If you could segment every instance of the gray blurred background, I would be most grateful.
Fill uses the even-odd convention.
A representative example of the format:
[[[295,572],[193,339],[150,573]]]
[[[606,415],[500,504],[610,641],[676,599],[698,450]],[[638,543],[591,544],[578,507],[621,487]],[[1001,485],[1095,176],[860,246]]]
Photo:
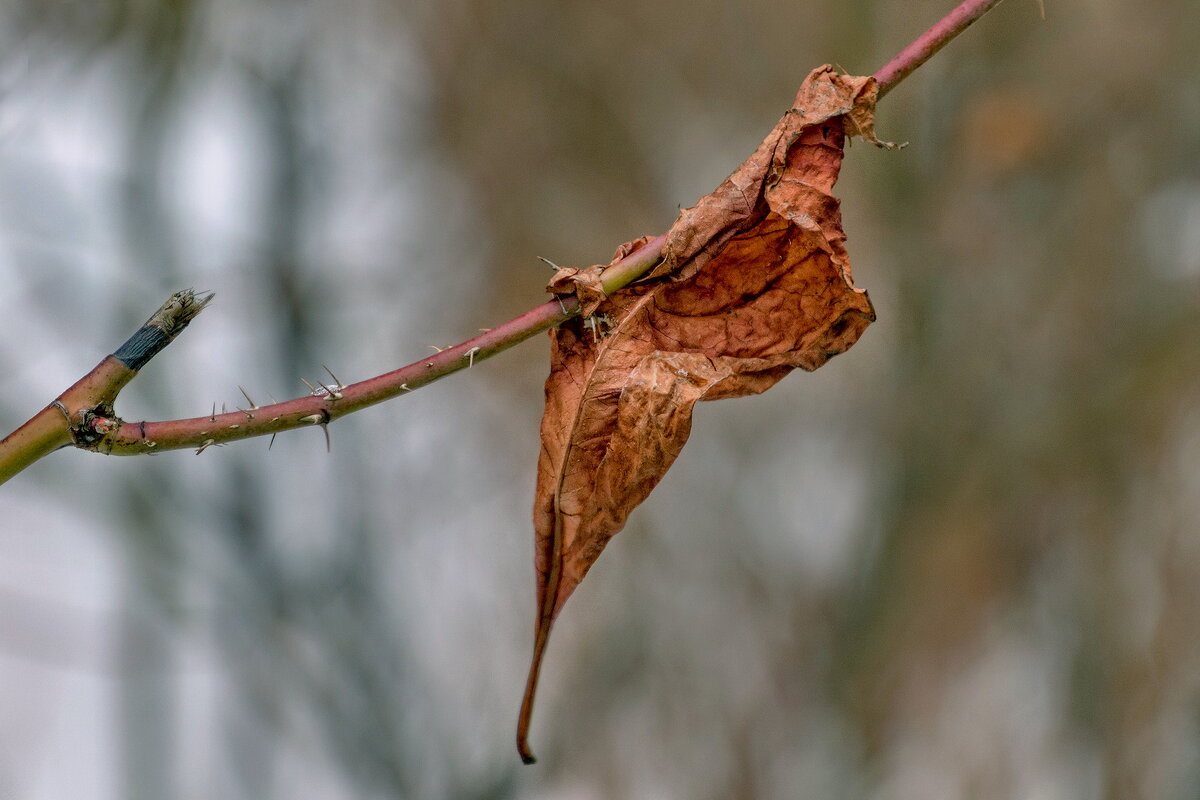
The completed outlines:
[[[511,740],[533,629],[531,498],[547,347],[542,337],[465,373],[333,425],[331,454],[318,430],[151,458],[111,459],[69,450],[47,458],[0,489],[0,799],[534,798],[548,800],[775,798],[1114,798],[1200,798],[1200,60],[1194,2],[1057,1],[1009,0],[899,87],[880,107],[879,135],[912,144],[897,154],[855,144],[839,183],[856,280],[872,294],[880,319],[849,354],[756,398],[703,405],[688,450],[566,607],[550,649],[533,730],[538,766],[521,767]],[[810,68],[827,62],[867,75],[949,9],[953,0],[346,0],[3,0],[0,24],[0,428],[16,426],[123,341],[174,289],[215,290],[215,303],[120,396],[125,419],[193,417],[220,405],[296,396],[329,365],[345,383],[387,371],[539,304],[549,271],[535,256],[579,266],[606,260],[617,243],[661,230],[737,165],[769,130]]]

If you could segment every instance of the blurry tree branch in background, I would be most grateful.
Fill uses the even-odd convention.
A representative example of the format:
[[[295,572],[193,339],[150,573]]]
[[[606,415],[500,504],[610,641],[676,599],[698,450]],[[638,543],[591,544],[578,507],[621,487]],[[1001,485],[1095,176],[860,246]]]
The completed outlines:
[[[581,313],[575,297],[558,297],[500,326],[399,369],[362,382],[343,386],[330,371],[331,383],[318,382],[309,396],[260,407],[242,390],[250,407],[196,418],[159,422],[123,422],[112,407],[120,390],[201,311],[213,295],[198,299],[192,291],[177,292],[128,342],[0,443],[0,484],[50,452],[69,445],[110,455],[138,455],[194,447],[198,453],[213,445],[316,425],[324,427],[338,417],[404,394],[473,365]],[[966,0],[874,74],[880,98],[1001,0]],[[659,262],[666,239],[660,235],[606,269],[600,280],[604,294],[615,292],[641,277]]]

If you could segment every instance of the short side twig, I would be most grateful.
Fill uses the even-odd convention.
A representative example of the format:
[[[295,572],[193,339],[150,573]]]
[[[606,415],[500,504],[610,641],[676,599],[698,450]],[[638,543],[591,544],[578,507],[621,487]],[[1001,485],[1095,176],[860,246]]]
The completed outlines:
[[[190,289],[172,295],[155,314],[119,348],[32,418],[0,442],[0,484],[50,452],[72,444],[87,449],[94,449],[108,435],[114,432],[112,405],[120,391],[144,365],[176,337],[212,299],[212,293],[200,297]]]

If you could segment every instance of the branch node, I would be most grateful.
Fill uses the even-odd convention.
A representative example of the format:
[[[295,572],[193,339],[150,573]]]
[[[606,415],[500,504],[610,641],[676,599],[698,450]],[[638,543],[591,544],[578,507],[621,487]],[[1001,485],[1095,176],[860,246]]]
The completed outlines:
[[[310,395],[318,397],[327,397],[331,400],[339,400],[343,398],[341,390],[346,388],[339,383],[329,386],[324,383],[319,381],[315,386],[302,377],[302,381],[310,390]]]

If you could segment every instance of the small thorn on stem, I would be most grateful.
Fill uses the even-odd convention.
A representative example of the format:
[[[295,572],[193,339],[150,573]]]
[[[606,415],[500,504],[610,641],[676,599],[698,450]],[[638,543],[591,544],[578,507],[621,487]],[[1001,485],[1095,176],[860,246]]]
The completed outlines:
[[[337,400],[342,399],[343,395],[340,391],[343,387],[337,383],[331,387],[320,381],[315,386],[311,383],[303,378],[301,378],[302,382],[309,388],[311,396],[322,397],[327,397],[332,400]]]
[[[251,410],[257,410],[259,407],[248,394],[244,388],[239,385],[238,387],[241,392],[248,402]]]
[[[331,441],[328,426],[330,419],[328,414],[314,414],[301,418],[300,422],[307,422],[311,424],[318,425],[322,428],[325,437],[327,448],[327,452],[331,452]]]
[[[548,259],[540,256],[536,257],[556,271],[562,268],[561,267]]]
[[[329,374],[333,381],[334,385],[338,388],[344,388],[344,386],[341,382],[328,366],[322,364],[323,369]]]
[[[438,353],[442,352],[449,348],[449,346],[444,347],[440,347],[435,345],[429,345],[427,346],[433,349]]]
[[[468,358],[469,362],[468,368],[473,367],[473,363],[475,355],[480,352],[481,348],[476,345],[466,352],[463,357]]]

